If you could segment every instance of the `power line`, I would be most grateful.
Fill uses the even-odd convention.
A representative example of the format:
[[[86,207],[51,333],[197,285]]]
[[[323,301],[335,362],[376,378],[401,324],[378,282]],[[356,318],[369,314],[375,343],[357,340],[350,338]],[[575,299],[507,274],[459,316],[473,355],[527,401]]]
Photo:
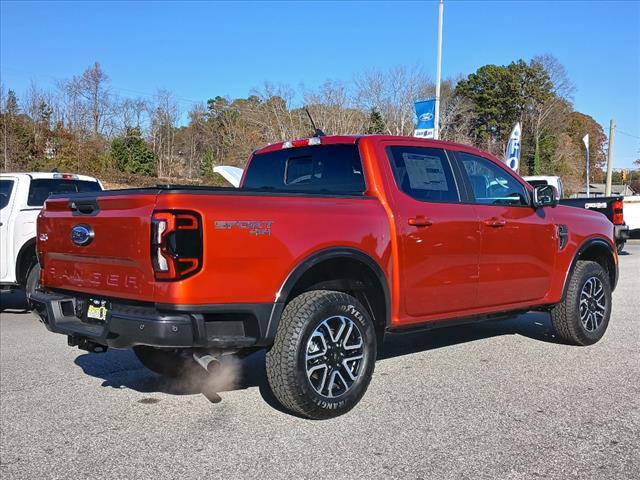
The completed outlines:
[[[621,134],[638,139],[640,139],[640,136],[635,135],[633,134],[627,133],[623,131],[618,130],[615,132]]]

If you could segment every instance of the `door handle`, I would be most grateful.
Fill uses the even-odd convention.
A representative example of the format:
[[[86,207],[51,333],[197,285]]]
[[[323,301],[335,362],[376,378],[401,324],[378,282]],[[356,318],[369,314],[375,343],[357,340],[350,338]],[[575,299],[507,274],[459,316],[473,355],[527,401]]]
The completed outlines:
[[[408,219],[408,224],[412,226],[421,227],[427,227],[432,225],[432,221],[422,216],[418,216],[416,217],[412,217]]]
[[[484,221],[484,224],[490,227],[497,228],[503,227],[507,224],[506,220],[495,217],[490,218]]]

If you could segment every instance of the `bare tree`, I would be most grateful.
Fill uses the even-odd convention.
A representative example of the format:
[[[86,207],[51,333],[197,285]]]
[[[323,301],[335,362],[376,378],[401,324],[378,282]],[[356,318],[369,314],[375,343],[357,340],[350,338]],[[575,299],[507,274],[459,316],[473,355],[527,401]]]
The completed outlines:
[[[171,177],[172,173],[172,162],[174,159],[174,147],[175,129],[180,116],[180,109],[171,92],[165,89],[160,89],[155,96],[153,104],[150,107],[149,115],[151,119],[150,124],[150,131],[154,152],[158,160],[157,173],[159,177],[167,176]]]
[[[111,115],[111,94],[107,84],[109,79],[107,75],[102,69],[98,61],[94,65],[86,69],[80,77],[74,77],[69,81],[65,83],[65,89],[68,97],[74,101],[74,108],[80,111],[74,112],[80,116],[74,120],[82,122],[82,128],[92,132],[94,139],[105,132],[102,130],[106,127],[107,121]]]
[[[357,106],[366,111],[377,110],[382,115],[388,134],[397,135],[410,135],[414,128],[414,102],[434,95],[435,88],[429,77],[416,67],[409,67],[399,66],[386,71],[374,70],[360,76],[355,79]]]
[[[246,105],[249,122],[259,128],[267,143],[274,143],[299,136],[304,127],[299,113],[293,108],[294,90],[288,85],[276,85],[266,82],[261,89],[254,89],[251,93],[259,102],[253,101]]]
[[[355,103],[352,95],[349,91],[347,85],[338,81],[325,81],[317,91],[304,91],[304,103],[308,106],[317,126],[329,134],[337,135],[359,133],[365,130],[367,122],[367,117],[366,113],[355,107]]]
[[[9,123],[9,118],[7,114],[6,107],[6,98],[4,84],[0,83],[0,114],[2,118],[2,135],[3,145],[4,171],[8,171],[9,164],[8,147]]]
[[[148,111],[147,101],[141,98],[126,98],[116,104],[116,109],[119,122],[122,131],[126,131],[129,128],[137,128],[142,130],[144,126],[144,118]]]
[[[533,58],[530,64],[543,66],[552,84],[552,93],[540,101],[534,98],[529,99],[529,104],[523,116],[523,122],[527,124],[534,141],[535,156],[539,159],[540,140],[545,133],[551,131],[561,131],[562,126],[571,110],[571,100],[576,86],[571,82],[565,69],[554,56],[548,54]],[[531,172],[536,174],[539,172]]]

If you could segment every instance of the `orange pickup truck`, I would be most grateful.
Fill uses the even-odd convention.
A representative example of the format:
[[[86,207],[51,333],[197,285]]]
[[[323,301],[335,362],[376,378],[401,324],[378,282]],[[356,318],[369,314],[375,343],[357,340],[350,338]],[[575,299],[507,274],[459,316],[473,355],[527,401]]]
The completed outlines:
[[[188,362],[204,365],[220,355],[267,348],[267,375],[274,394],[285,407],[309,418],[328,418],[347,412],[361,399],[370,381],[384,332],[482,321],[532,309],[550,311],[558,337],[566,343],[588,345],[602,338],[611,314],[611,293],[617,282],[617,256],[611,223],[601,214],[558,205],[557,191],[550,185],[532,187],[489,154],[460,144],[405,137],[383,136],[321,136],[271,145],[253,152],[239,189],[174,186],[51,196],[38,219],[37,253],[41,270],[40,287],[29,299],[48,330],[66,335],[70,344],[90,351],[132,347],[144,365],[164,375],[178,375]]]

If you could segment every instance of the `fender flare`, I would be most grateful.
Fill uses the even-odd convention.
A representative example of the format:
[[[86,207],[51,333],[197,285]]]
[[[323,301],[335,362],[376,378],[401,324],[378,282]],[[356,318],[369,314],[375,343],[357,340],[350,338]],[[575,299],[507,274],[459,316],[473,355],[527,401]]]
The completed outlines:
[[[611,285],[611,291],[615,290],[618,279],[618,267],[617,262],[613,261],[614,255],[613,247],[605,239],[597,237],[586,239],[579,247],[574,255],[564,280],[561,301],[563,301],[566,297],[568,287],[570,279],[581,256],[586,250],[594,246],[605,247],[611,256],[615,268]]]
[[[324,261],[339,258],[346,258],[356,260],[364,264],[372,270],[379,282],[384,293],[385,307],[385,315],[384,324],[388,327],[390,323],[391,315],[391,298],[387,278],[382,268],[379,263],[364,251],[350,247],[332,247],[315,252],[305,258],[296,265],[287,276],[281,286],[276,297],[277,299],[273,306],[266,330],[266,336],[274,339],[286,301],[297,283],[308,270]]]

